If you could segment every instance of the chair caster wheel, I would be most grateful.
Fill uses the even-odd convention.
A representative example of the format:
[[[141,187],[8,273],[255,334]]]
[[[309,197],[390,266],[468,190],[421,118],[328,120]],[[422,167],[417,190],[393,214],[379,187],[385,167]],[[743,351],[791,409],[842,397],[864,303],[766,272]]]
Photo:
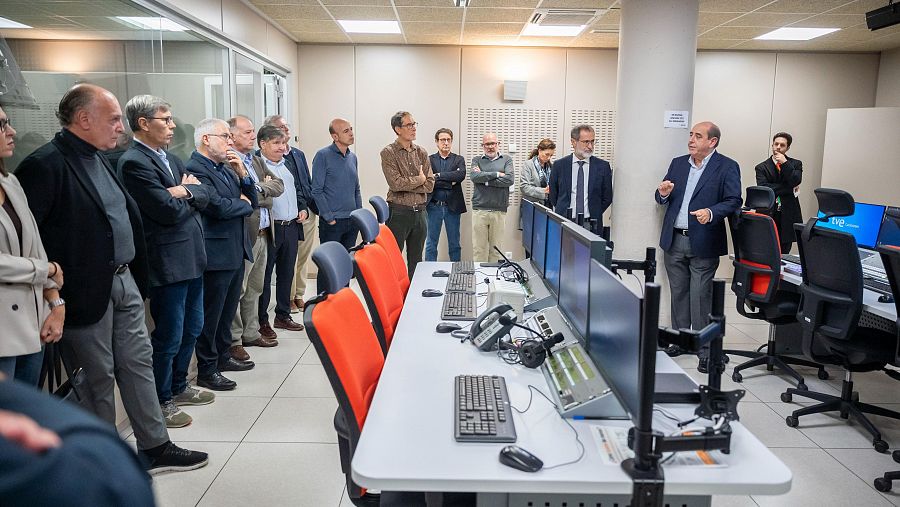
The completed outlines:
[[[892,452],[892,457],[895,462],[900,463],[900,450],[896,450]]]
[[[804,382],[800,382],[797,386],[797,389],[803,391],[808,391],[808,387]]]
[[[790,403],[792,400],[792,394],[788,392],[783,392],[785,393],[781,393],[780,397],[782,402],[786,403]]]
[[[728,364],[730,361],[730,357],[727,355],[723,355],[723,360],[724,364]]]
[[[742,375],[738,372],[734,371],[732,375],[732,379],[733,381],[738,383],[742,382]]]
[[[817,375],[820,380],[827,380],[829,379],[829,375],[827,371],[823,369],[819,369]]]
[[[799,422],[798,418],[794,416],[787,416],[786,419],[786,423],[788,427],[792,427],[793,428],[798,426]]]
[[[873,446],[876,451],[880,453],[887,453],[889,446],[887,442],[883,440],[880,439],[873,442]]]
[[[876,489],[881,492],[890,492],[892,485],[891,481],[886,480],[882,477],[874,479],[874,485]]]

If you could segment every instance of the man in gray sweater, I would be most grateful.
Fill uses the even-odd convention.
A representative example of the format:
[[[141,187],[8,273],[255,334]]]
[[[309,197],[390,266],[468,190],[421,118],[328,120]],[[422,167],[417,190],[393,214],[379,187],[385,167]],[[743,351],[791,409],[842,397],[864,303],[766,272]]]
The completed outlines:
[[[482,142],[484,155],[473,158],[470,178],[475,186],[472,199],[473,213],[472,219],[473,227],[473,261],[478,262],[497,262],[501,257],[494,247],[500,247],[503,237],[509,198],[509,189],[514,183],[514,170],[511,158],[500,153],[497,136],[493,133],[485,133]]]

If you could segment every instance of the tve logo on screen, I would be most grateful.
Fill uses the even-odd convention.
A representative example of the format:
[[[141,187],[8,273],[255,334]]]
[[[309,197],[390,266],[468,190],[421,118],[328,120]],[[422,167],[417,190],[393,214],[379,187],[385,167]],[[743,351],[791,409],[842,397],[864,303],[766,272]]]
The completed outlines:
[[[837,216],[831,217],[825,222],[819,222],[819,225],[825,227],[849,233],[855,237],[858,245],[872,248],[876,243],[880,226],[885,210],[885,206],[862,203],[856,203],[854,213],[848,216]],[[823,213],[819,212],[818,217],[824,217]]]

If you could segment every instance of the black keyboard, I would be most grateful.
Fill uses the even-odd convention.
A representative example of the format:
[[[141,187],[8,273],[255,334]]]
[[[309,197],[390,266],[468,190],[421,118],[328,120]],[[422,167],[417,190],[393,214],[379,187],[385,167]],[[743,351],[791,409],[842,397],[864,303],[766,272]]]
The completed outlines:
[[[505,379],[500,376],[474,375],[460,375],[455,377],[454,388],[455,411],[454,416],[455,438],[457,442],[515,442],[517,438],[510,405]]]
[[[451,273],[474,273],[475,269],[474,262],[472,261],[457,261],[452,264]]]
[[[892,291],[889,283],[885,281],[868,278],[864,278],[863,283],[865,288],[881,293],[881,294],[892,295]]]
[[[446,292],[444,296],[441,316],[443,320],[474,320],[476,316],[476,295],[472,292]]]
[[[801,260],[798,256],[790,254],[785,254],[781,256],[783,260],[797,264],[801,264]]]
[[[457,291],[462,291],[475,292],[476,281],[474,273],[452,273],[449,278],[446,288],[446,292]]]

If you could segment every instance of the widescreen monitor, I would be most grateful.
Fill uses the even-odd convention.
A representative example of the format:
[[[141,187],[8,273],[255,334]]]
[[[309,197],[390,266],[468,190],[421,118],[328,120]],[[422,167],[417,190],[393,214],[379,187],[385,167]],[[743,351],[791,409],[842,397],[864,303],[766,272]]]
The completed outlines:
[[[875,247],[885,210],[885,206],[863,203],[856,203],[854,214],[847,216],[835,216],[824,222],[818,222],[817,226],[824,227],[848,233],[854,236],[858,246],[871,249]],[[824,217],[823,213],[819,212],[818,217]]]
[[[559,281],[560,267],[560,248],[562,227],[566,219],[556,213],[548,212],[547,229],[546,258],[544,276],[548,283],[551,292],[555,295],[559,295],[560,279]]]
[[[883,245],[900,247],[900,227],[888,216],[888,212],[894,211],[894,213],[900,212],[900,208],[896,207],[888,207],[882,222],[877,241],[877,245],[879,246]]]
[[[546,257],[547,233],[547,208],[539,205],[534,205],[533,230],[532,253],[531,261],[535,269],[540,276],[544,276],[545,261]]]
[[[634,418],[640,406],[639,373],[639,359],[641,339],[641,312],[642,300],[618,279],[613,273],[597,262],[592,260],[590,264],[589,312],[588,335],[586,342],[587,352],[606,380],[624,407]]]
[[[567,223],[562,230],[560,253],[559,296],[559,308],[580,337],[585,339],[588,335],[588,303],[591,260],[591,244],[575,230],[577,226]]]
[[[523,247],[527,255],[531,255],[532,250],[533,232],[533,227],[534,207],[533,202],[523,199],[521,203],[522,240]]]

